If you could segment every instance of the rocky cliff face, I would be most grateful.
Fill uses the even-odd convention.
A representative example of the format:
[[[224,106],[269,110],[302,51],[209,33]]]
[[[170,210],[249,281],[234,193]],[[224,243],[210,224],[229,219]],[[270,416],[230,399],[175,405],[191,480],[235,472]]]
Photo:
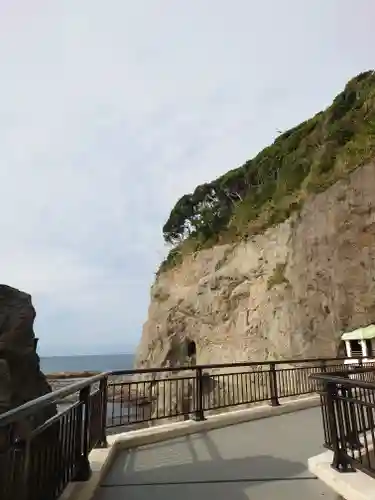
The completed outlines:
[[[195,342],[197,363],[207,363],[261,360],[336,355],[341,331],[375,322],[375,164],[371,163],[357,169],[348,178],[333,185],[326,192],[309,197],[302,210],[281,224],[269,229],[264,233],[237,244],[217,246],[185,258],[181,265],[160,274],[152,288],[148,319],[144,326],[136,360],[136,367],[171,366],[185,362],[191,342]]]
[[[48,393],[51,389],[40,369],[39,358],[36,349],[37,340],[34,333],[33,326],[36,314],[30,295],[11,287],[4,285],[0,285],[0,414],[19,405]],[[56,408],[52,406],[43,411],[41,415],[36,415],[34,426],[56,414]]]

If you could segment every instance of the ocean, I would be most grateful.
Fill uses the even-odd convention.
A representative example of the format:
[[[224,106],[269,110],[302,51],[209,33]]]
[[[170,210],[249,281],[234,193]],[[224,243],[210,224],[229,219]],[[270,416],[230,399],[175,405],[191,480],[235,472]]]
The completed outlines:
[[[40,357],[40,363],[42,371],[47,375],[50,373],[90,371],[108,371],[120,369],[133,369],[134,354],[108,354],[106,355],[88,355]],[[125,420],[130,413],[130,419],[134,411],[131,404],[123,403],[122,409],[119,403],[112,403],[108,402],[107,412],[108,423],[112,418],[122,416]],[[56,383],[52,385],[56,389],[65,385],[71,384],[76,381],[68,380],[61,382],[58,387]],[[65,403],[61,402],[58,406],[58,410],[62,411],[72,405],[69,402]]]
[[[64,356],[40,357],[41,370],[46,374],[59,372],[100,371],[98,372],[125,369],[133,369],[134,355],[132,354],[106,354],[104,355],[88,355]]]

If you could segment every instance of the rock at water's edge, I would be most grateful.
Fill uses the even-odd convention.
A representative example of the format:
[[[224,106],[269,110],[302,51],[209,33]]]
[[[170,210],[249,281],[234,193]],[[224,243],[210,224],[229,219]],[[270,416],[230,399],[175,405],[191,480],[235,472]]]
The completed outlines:
[[[19,290],[6,285],[0,285],[0,414],[52,391],[51,388],[40,368],[40,360],[36,351],[37,341],[35,337],[33,326],[36,314],[30,295]],[[57,413],[56,405],[50,405],[33,418],[32,426],[37,426]]]

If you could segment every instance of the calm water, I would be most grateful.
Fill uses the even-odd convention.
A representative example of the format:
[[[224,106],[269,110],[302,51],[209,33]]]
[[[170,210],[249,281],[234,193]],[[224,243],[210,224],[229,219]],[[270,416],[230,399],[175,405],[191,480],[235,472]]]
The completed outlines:
[[[134,354],[113,354],[111,355],[97,355],[65,356],[41,357],[41,368],[44,373],[63,372],[98,371],[108,371],[120,369],[133,369]]]
[[[41,368],[44,373],[63,372],[98,371],[109,371],[119,369],[133,369],[134,354],[115,354],[113,355],[99,355],[69,356],[41,357]],[[127,404],[123,405],[122,410],[118,403],[108,403],[107,414],[108,412],[108,420],[121,415],[125,416],[134,412],[132,406]],[[61,411],[70,406],[71,403],[59,404],[57,408]],[[69,379],[66,384],[73,383]]]

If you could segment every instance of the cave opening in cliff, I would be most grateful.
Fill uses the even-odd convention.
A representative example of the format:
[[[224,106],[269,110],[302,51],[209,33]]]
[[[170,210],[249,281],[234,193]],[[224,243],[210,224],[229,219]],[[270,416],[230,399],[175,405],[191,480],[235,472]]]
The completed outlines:
[[[190,359],[191,360],[191,364],[195,364],[196,362],[196,344],[194,341],[190,340],[189,339],[187,346],[187,355]]]

